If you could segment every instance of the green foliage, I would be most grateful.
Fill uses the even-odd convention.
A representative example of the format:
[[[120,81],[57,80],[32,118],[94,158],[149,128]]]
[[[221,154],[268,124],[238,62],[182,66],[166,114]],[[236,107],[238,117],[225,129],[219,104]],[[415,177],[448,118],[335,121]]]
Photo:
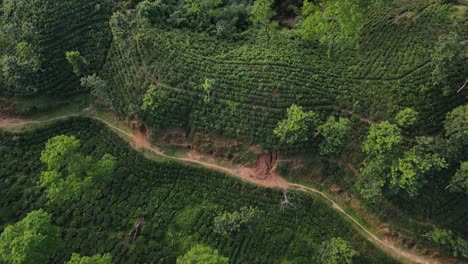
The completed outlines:
[[[359,175],[356,183],[356,187],[362,197],[367,200],[371,203],[375,203],[381,200],[383,193],[383,189],[389,177],[389,170],[388,166],[382,158],[377,158],[368,160],[359,172]]]
[[[334,116],[330,116],[325,123],[319,126],[318,130],[323,137],[324,137],[324,141],[320,143],[320,155],[327,155],[340,152],[346,144],[351,127],[350,126],[350,122],[348,119],[340,117],[338,122]]]
[[[80,76],[86,74],[89,64],[87,60],[82,56],[81,55],[79,51],[67,51],[66,54],[66,58],[72,67],[73,72],[76,76]]]
[[[294,144],[307,142],[311,136],[311,131],[317,126],[318,122],[318,115],[312,111],[304,112],[302,107],[294,104],[287,109],[287,114],[286,118],[280,121],[277,126],[273,131],[275,135],[279,138],[281,142],[293,145]]]
[[[396,186],[407,191],[410,196],[415,196],[418,192],[422,185],[428,182],[429,174],[433,174],[448,166],[444,158],[437,154],[425,153],[414,148],[411,151],[405,152],[403,157],[398,160],[398,164],[396,167],[392,167],[392,178],[391,183]]]
[[[102,255],[100,254],[94,255],[90,257],[86,256],[80,256],[80,254],[74,253],[73,253],[70,259],[66,264],[112,264],[112,259],[111,255],[107,253]]]
[[[98,99],[103,103],[107,105],[111,105],[112,99],[111,95],[109,93],[108,83],[95,74],[91,75],[90,75],[83,77],[80,80],[82,88],[83,87],[90,90],[92,95],[96,97]]]
[[[407,128],[413,125],[417,120],[418,116],[418,112],[417,112],[411,108],[406,108],[397,113],[397,114],[395,118],[397,124],[402,128]]]
[[[209,98],[211,92],[213,89],[216,82],[214,79],[207,78],[201,86],[203,90]]]
[[[187,253],[182,256],[177,258],[177,264],[229,264],[229,258],[225,257],[219,255],[217,250],[214,250],[208,246],[197,244],[190,249]]]
[[[30,212],[24,219],[12,225],[7,226],[4,231],[0,234],[0,260],[2,260],[6,263],[23,264],[48,263],[51,257],[56,251],[59,245],[60,237],[60,233],[58,229],[51,225],[51,217],[48,213],[41,209]]]
[[[251,10],[251,14],[250,18],[253,24],[258,27],[262,29],[266,34],[268,39],[270,39],[270,29],[271,19],[277,14],[272,9],[273,0],[256,0],[253,5]]]
[[[320,250],[321,259],[321,263],[328,264],[351,264],[354,257],[359,255],[359,253],[353,249],[352,245],[347,241],[341,238],[332,238],[332,239],[323,243]]]
[[[301,26],[300,32],[305,39],[319,39],[321,43],[328,43],[330,53],[335,44],[343,46],[355,44],[362,26],[363,18],[361,7],[357,1],[353,0],[339,0],[325,1],[316,6],[314,2],[310,2],[307,0],[304,3],[302,12],[305,18]]]
[[[468,41],[454,32],[450,32],[440,36],[431,55],[431,63],[433,67],[432,76],[432,81],[442,89],[444,94],[447,95],[454,94],[459,88],[455,85],[462,83],[468,79],[468,70],[463,65],[468,59],[468,55],[466,51],[468,48]]]
[[[464,156],[467,151],[468,143],[468,104],[464,105],[456,108],[447,114],[444,124],[445,128],[445,137],[446,135],[448,145],[454,148],[455,150],[454,156]]]
[[[384,156],[394,154],[398,149],[398,147],[402,140],[401,133],[400,129],[396,125],[392,124],[387,121],[384,121],[378,124],[371,125],[369,132],[363,145],[363,151],[367,154],[378,156]]]
[[[17,221],[19,217],[34,209],[44,207],[54,218],[54,222],[62,228],[63,246],[49,262],[63,263],[69,260],[72,253],[79,252],[83,257],[110,252],[114,263],[163,262],[175,263],[178,256],[183,255],[193,244],[206,244],[234,263],[273,263],[284,259],[301,263],[318,263],[319,241],[325,241],[335,237],[349,237],[360,248],[365,248],[357,259],[357,263],[374,263],[391,264],[395,263],[365,240],[327,205],[304,193],[292,192],[294,206],[281,211],[279,203],[283,197],[281,190],[260,188],[216,171],[187,165],[182,163],[162,161],[158,162],[147,159],[140,153],[134,150],[114,132],[101,123],[87,118],[70,118],[35,130],[18,134],[0,133],[0,149],[2,157],[0,161],[0,189],[4,190],[0,198],[0,225],[4,226]],[[46,195],[36,182],[44,166],[39,159],[48,139],[64,133],[75,136],[80,142],[79,154],[94,157],[101,157],[108,153],[117,158],[111,182],[96,181],[93,185],[102,192],[93,199],[71,199],[59,204],[49,203]],[[249,232],[243,232],[233,236],[224,236],[214,231],[214,218],[224,212],[233,212],[242,207],[252,207],[261,212],[261,221]],[[145,222],[136,240],[129,247],[121,240],[142,216]]]
[[[76,199],[83,196],[88,197],[96,196],[99,191],[93,188],[93,183],[101,181],[106,182],[110,178],[115,166],[115,158],[108,154],[103,156],[101,160],[95,161],[89,156],[84,156],[77,152],[80,145],[80,141],[73,136],[60,135],[48,140],[46,146],[41,155],[41,161],[47,165],[47,170],[43,171],[40,178],[40,186],[44,187],[48,198],[53,202],[62,202],[71,199]]]
[[[450,230],[442,229],[436,227],[431,231],[423,235],[426,237],[437,245],[445,248],[451,251],[453,256],[461,256],[468,259],[468,242],[461,237],[456,235]]]
[[[249,207],[241,207],[239,211],[230,212],[224,212],[216,217],[215,216],[214,223],[214,231],[226,235],[232,235],[239,232],[245,228],[252,230],[259,221],[259,216],[260,212],[257,208]]]
[[[460,167],[452,178],[450,184],[450,190],[454,192],[464,192],[468,194],[468,161],[466,161],[461,163]]]

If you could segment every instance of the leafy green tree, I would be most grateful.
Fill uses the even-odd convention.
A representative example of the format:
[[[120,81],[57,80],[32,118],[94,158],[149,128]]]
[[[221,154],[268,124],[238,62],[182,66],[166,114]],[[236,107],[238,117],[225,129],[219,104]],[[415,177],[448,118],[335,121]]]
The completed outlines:
[[[414,148],[410,151],[405,152],[404,156],[398,160],[398,165],[392,168],[392,177],[391,184],[407,191],[410,196],[415,196],[418,192],[422,185],[428,181],[429,174],[434,173],[448,166],[444,158],[437,154],[419,152]]]
[[[452,31],[450,33],[440,36],[438,41],[431,55],[431,63],[433,67],[432,76],[432,80],[435,85],[439,85],[445,95],[453,94],[458,88],[453,84],[468,80],[468,68],[463,66],[468,58],[468,53],[465,52],[468,48],[468,41]],[[462,74],[456,74],[460,72]]]
[[[402,140],[400,128],[397,126],[386,121],[372,125],[369,131],[363,146],[363,151],[369,155],[360,171],[356,186],[362,197],[373,203],[378,202],[383,195],[383,188],[391,177],[391,167],[394,156],[398,152],[400,144]]]
[[[323,137],[324,137],[324,141],[320,143],[320,155],[328,155],[334,153],[340,152],[343,148],[346,143],[351,127],[350,126],[350,122],[348,119],[340,117],[338,122],[334,116],[330,116],[325,123],[319,126],[318,130]]]
[[[104,155],[101,160],[95,161],[89,156],[81,155],[78,151],[80,145],[79,140],[72,136],[59,135],[48,140],[44,149],[41,154],[41,161],[47,164],[47,170],[42,172],[39,182],[40,186],[46,188],[45,192],[48,198],[54,202],[58,202],[78,198],[82,196],[94,196],[98,191],[92,187],[97,183],[107,181],[110,177],[115,166],[115,158],[108,154]]]
[[[34,84],[34,79],[39,77],[37,75],[40,69],[40,58],[35,48],[30,44],[26,42],[19,42],[13,50],[4,54],[3,56],[0,56],[0,79],[6,87],[5,88],[16,93],[25,94],[30,94],[37,91]]]
[[[423,235],[436,244],[440,247],[443,247],[452,251],[452,255],[456,257],[457,256],[461,256],[468,259],[468,242],[461,237],[455,234],[451,230],[443,229],[435,227],[433,230]]]
[[[95,74],[91,75],[90,75],[80,78],[81,86],[86,88],[90,90],[92,95],[96,97],[102,102],[107,105],[111,105],[112,103],[112,97],[109,92],[109,90],[108,83]]]
[[[383,194],[383,189],[388,179],[389,175],[389,170],[388,166],[382,158],[376,158],[368,160],[360,170],[359,175],[356,182],[356,187],[358,191],[363,198],[367,200],[371,203],[376,203],[382,198]]]
[[[78,76],[85,74],[88,68],[89,64],[87,60],[82,56],[81,55],[79,51],[69,51],[67,52],[66,53],[66,58],[72,67],[73,73]]]
[[[264,31],[266,35],[268,40],[270,39],[270,31],[272,27],[271,19],[277,14],[272,10],[272,8],[273,0],[256,0],[253,5],[252,8],[251,13],[251,17],[250,17],[252,22],[256,27],[260,28]]]
[[[304,112],[301,106],[293,105],[287,109],[287,114],[286,119],[279,122],[277,127],[273,131],[275,135],[279,138],[281,142],[289,144],[293,144],[306,142],[309,138],[310,134],[314,127],[316,127],[318,123],[318,115],[312,111]]]
[[[396,125],[392,124],[387,121],[380,122],[382,123],[372,125],[367,136],[365,141],[363,145],[363,151],[370,155],[383,156],[397,152],[398,147],[402,140],[401,134],[401,130]]]
[[[403,128],[407,128],[413,125],[416,121],[418,117],[418,112],[417,112],[411,108],[406,108],[402,110],[396,115],[395,119],[398,125]]]
[[[362,25],[363,16],[361,15],[362,8],[357,1],[351,0],[338,0],[321,2],[317,5],[313,2],[305,0],[303,6],[302,13],[305,18],[302,23],[300,31],[303,37],[310,40],[318,38],[321,43],[328,43],[329,47],[329,56],[336,43],[343,46],[353,44],[359,36]]]
[[[468,151],[468,104],[464,105],[456,108],[447,114],[444,125],[446,133],[447,142],[454,150],[453,157],[461,156],[465,156]]]
[[[204,82],[201,86],[203,90],[203,91],[207,94],[205,95],[209,97],[211,92],[213,89],[215,84],[215,80],[210,78],[206,78]]]
[[[321,246],[320,252],[321,258],[320,257],[321,263],[328,264],[351,264],[353,257],[357,256],[360,254],[353,249],[352,245],[347,241],[341,238],[332,238],[331,240],[324,242]]]
[[[41,209],[30,212],[24,219],[12,225],[7,226],[4,231],[0,234],[0,262],[20,264],[25,264],[48,263],[51,256],[55,254],[60,242],[60,233],[58,228],[51,225],[51,217],[48,213]]]
[[[105,254],[97,254],[90,257],[86,256],[80,256],[80,254],[74,253],[73,253],[70,260],[65,264],[112,264],[112,258],[110,254],[109,253]]]
[[[250,230],[258,223],[259,219],[259,212],[256,208],[250,207],[242,207],[239,211],[235,211],[231,213],[227,212],[222,213],[222,214],[215,217],[214,222],[214,231],[226,235],[231,235],[238,232],[243,228],[247,228]]]
[[[185,255],[178,257],[176,263],[179,264],[229,264],[229,258],[218,255],[218,251],[213,249],[208,246],[197,244],[190,249]]]
[[[449,186],[448,187],[451,191],[456,192],[464,192],[468,194],[468,161],[464,161],[466,162],[461,163],[460,167],[452,178]]]

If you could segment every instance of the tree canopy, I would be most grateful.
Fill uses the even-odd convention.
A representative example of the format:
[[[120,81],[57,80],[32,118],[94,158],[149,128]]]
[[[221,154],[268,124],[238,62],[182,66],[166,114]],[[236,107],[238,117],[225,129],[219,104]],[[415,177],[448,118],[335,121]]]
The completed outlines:
[[[274,130],[274,134],[279,138],[281,142],[293,145],[293,144],[306,142],[311,136],[311,132],[313,128],[317,126],[318,122],[318,115],[312,111],[304,112],[302,107],[294,104],[289,108],[287,109],[287,113],[286,118],[280,121],[277,126]]]
[[[334,116],[330,116],[325,123],[319,126],[318,130],[324,139],[324,141],[320,143],[320,155],[326,155],[334,153],[340,152],[346,143],[351,128],[350,126],[350,122],[348,119],[339,117],[338,122]]]
[[[468,153],[468,104],[464,105],[456,108],[447,114],[444,125],[445,127],[446,137],[448,141],[448,144],[454,148],[456,153],[453,154],[456,156],[461,155],[463,157],[464,153]]]
[[[190,249],[187,253],[182,256],[178,257],[176,263],[179,264],[229,264],[229,258],[218,255],[218,251],[213,249],[208,246],[197,244]]]
[[[406,108],[398,112],[398,113],[395,118],[397,124],[402,128],[407,128],[413,125],[417,120],[418,116],[418,112],[417,112],[411,108]]]
[[[322,43],[328,43],[329,47],[329,55],[335,44],[343,46],[354,44],[359,35],[363,19],[361,7],[357,1],[353,0],[341,0],[321,1],[318,5],[314,0],[313,2],[305,0],[302,10],[302,14],[305,18],[301,26],[300,32],[305,39],[318,39]]]
[[[320,256],[321,263],[326,264],[351,264],[353,257],[357,256],[360,254],[353,249],[352,245],[347,241],[341,238],[332,238],[332,239],[323,243],[321,247],[320,252],[321,258]]]
[[[258,27],[265,31],[266,35],[269,40],[270,37],[269,31],[270,32],[271,19],[276,15],[275,11],[272,10],[273,0],[256,0],[253,5],[251,11],[251,15],[250,17],[253,24]]]
[[[449,186],[451,191],[458,192],[464,192],[468,194],[468,161],[465,161],[461,163],[460,167],[452,178]]]
[[[41,152],[41,161],[47,164],[47,170],[43,171],[40,177],[40,185],[45,188],[46,195],[51,201],[56,202],[79,198],[82,196],[95,195],[97,190],[93,189],[93,183],[108,180],[112,173],[115,165],[115,160],[111,155],[107,154],[103,156],[100,160],[95,161],[89,156],[82,155],[78,151],[80,145],[79,140],[72,136],[61,135],[49,139],[44,150]]]
[[[226,235],[230,235],[236,233],[240,231],[244,228],[252,229],[259,221],[259,212],[256,208],[250,207],[242,207],[239,211],[235,211],[231,213],[229,212],[224,212],[216,217],[215,216],[214,223],[214,230],[219,233]]]
[[[380,122],[382,123],[372,125],[367,136],[365,141],[363,145],[363,149],[365,153],[380,156],[392,153],[396,151],[398,147],[402,140],[401,133],[400,129],[396,125],[392,124],[387,121]]]
[[[60,233],[57,227],[51,226],[51,217],[48,213],[41,209],[30,212],[24,219],[12,225],[7,226],[4,231],[0,234],[0,259],[6,263],[20,263],[25,264],[48,263],[51,256],[56,252],[60,239]]]
[[[67,60],[70,64],[75,75],[80,76],[86,73],[89,64],[87,60],[81,55],[79,51],[70,51],[66,52],[66,58]]]

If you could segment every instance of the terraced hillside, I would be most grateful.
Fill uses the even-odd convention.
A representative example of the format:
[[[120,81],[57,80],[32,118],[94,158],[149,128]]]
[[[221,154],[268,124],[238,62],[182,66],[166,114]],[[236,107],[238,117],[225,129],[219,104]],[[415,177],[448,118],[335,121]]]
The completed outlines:
[[[113,84],[111,94],[116,109],[129,115],[140,114],[150,125],[158,119],[169,119],[175,124],[183,125],[190,122],[193,128],[214,131],[219,134],[273,146],[277,143],[272,131],[284,114],[286,108],[294,103],[324,114],[331,111],[350,110],[375,119],[387,119],[403,108],[410,106],[422,114],[421,129],[428,132],[437,131],[446,112],[467,100],[463,93],[444,97],[440,89],[432,85],[430,55],[439,35],[449,29],[448,8],[422,1],[395,1],[394,5],[374,6],[367,15],[360,46],[357,50],[345,50],[328,59],[325,49],[316,43],[304,42],[297,32],[285,30],[277,32],[270,43],[261,38],[247,32],[237,41],[226,41],[210,36],[190,33],[186,31],[162,29],[142,22],[140,16],[120,17],[122,24],[114,23],[114,31],[125,32],[125,38],[115,37],[104,71]],[[165,101],[156,111],[139,112],[143,96],[150,84],[157,84]],[[204,100],[205,94],[200,87],[206,79],[216,80],[209,100]],[[135,27],[129,25],[130,21],[139,21]]]
[[[362,238],[328,206],[306,195],[295,192],[291,194],[294,205],[281,210],[279,205],[283,195],[279,190],[259,188],[211,170],[181,165],[173,162],[155,162],[147,160],[139,153],[129,148],[125,142],[98,122],[87,119],[75,118],[22,134],[0,133],[1,152],[5,158],[1,160],[0,185],[5,192],[0,197],[0,228],[19,220],[33,209],[44,208],[53,215],[53,223],[62,228],[61,236],[64,242],[63,248],[53,259],[53,263],[64,262],[74,252],[86,255],[110,252],[114,263],[174,263],[177,256],[183,254],[193,243],[203,243],[219,250],[220,254],[230,258],[231,263],[307,263],[316,260],[321,242],[334,237],[343,237],[352,241],[361,254],[353,263],[393,263]],[[43,191],[35,182],[44,166],[39,159],[46,140],[60,134],[75,135],[81,142],[81,152],[97,157],[107,153],[116,157],[117,164],[110,184],[98,185],[103,194],[96,200],[78,199],[58,205],[47,201]],[[215,232],[213,218],[224,211],[231,212],[243,206],[251,206],[261,211],[260,223],[250,231],[227,236]],[[144,219],[143,229],[134,242],[124,237],[138,219]]]
[[[2,48],[0,55],[11,59],[22,56],[15,53],[17,43],[25,42],[31,45],[38,61],[38,68],[32,75],[16,77],[21,73],[21,65],[10,69],[8,74],[4,71],[4,75],[0,75],[0,94],[7,95],[30,95],[46,94],[65,97],[83,90],[79,83],[79,79],[73,73],[65,55],[67,51],[78,51],[87,59],[91,71],[99,70],[103,63],[111,40],[111,34],[108,22],[113,6],[110,0],[60,1],[47,1],[43,0],[25,1],[7,0],[2,2],[0,9],[1,17],[0,21]],[[15,82],[10,79],[20,78]]]

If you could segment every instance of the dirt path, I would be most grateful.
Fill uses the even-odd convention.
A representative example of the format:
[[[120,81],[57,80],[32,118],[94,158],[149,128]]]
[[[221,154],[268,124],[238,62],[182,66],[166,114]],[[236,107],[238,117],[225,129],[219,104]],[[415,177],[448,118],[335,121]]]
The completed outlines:
[[[378,237],[365,227],[354,217],[347,213],[344,209],[325,193],[313,188],[298,184],[288,182],[277,174],[275,174],[264,180],[260,180],[253,177],[252,169],[241,166],[237,166],[230,168],[218,165],[211,162],[202,161],[196,156],[189,154],[184,157],[174,157],[165,154],[156,147],[152,146],[141,131],[135,134],[126,132],[103,119],[93,116],[86,116],[99,121],[105,124],[112,129],[130,138],[132,147],[136,149],[146,149],[160,156],[179,161],[197,164],[207,168],[213,169],[261,186],[272,188],[291,189],[319,195],[331,203],[332,207],[365,233],[368,240],[387,253],[392,256],[396,256],[403,259],[408,263],[414,262],[428,264],[438,264],[442,262],[426,257],[417,255],[409,251],[400,248],[393,242]],[[72,114],[41,121],[29,120],[25,120],[17,118],[3,118],[0,124],[0,128],[15,127],[30,124],[38,124],[67,118],[81,116],[77,114]]]
[[[367,123],[371,125],[374,124],[378,124],[379,122],[373,120],[368,117],[362,115],[351,110],[339,108],[336,108],[339,110],[347,113],[351,115],[356,117],[362,121]]]

